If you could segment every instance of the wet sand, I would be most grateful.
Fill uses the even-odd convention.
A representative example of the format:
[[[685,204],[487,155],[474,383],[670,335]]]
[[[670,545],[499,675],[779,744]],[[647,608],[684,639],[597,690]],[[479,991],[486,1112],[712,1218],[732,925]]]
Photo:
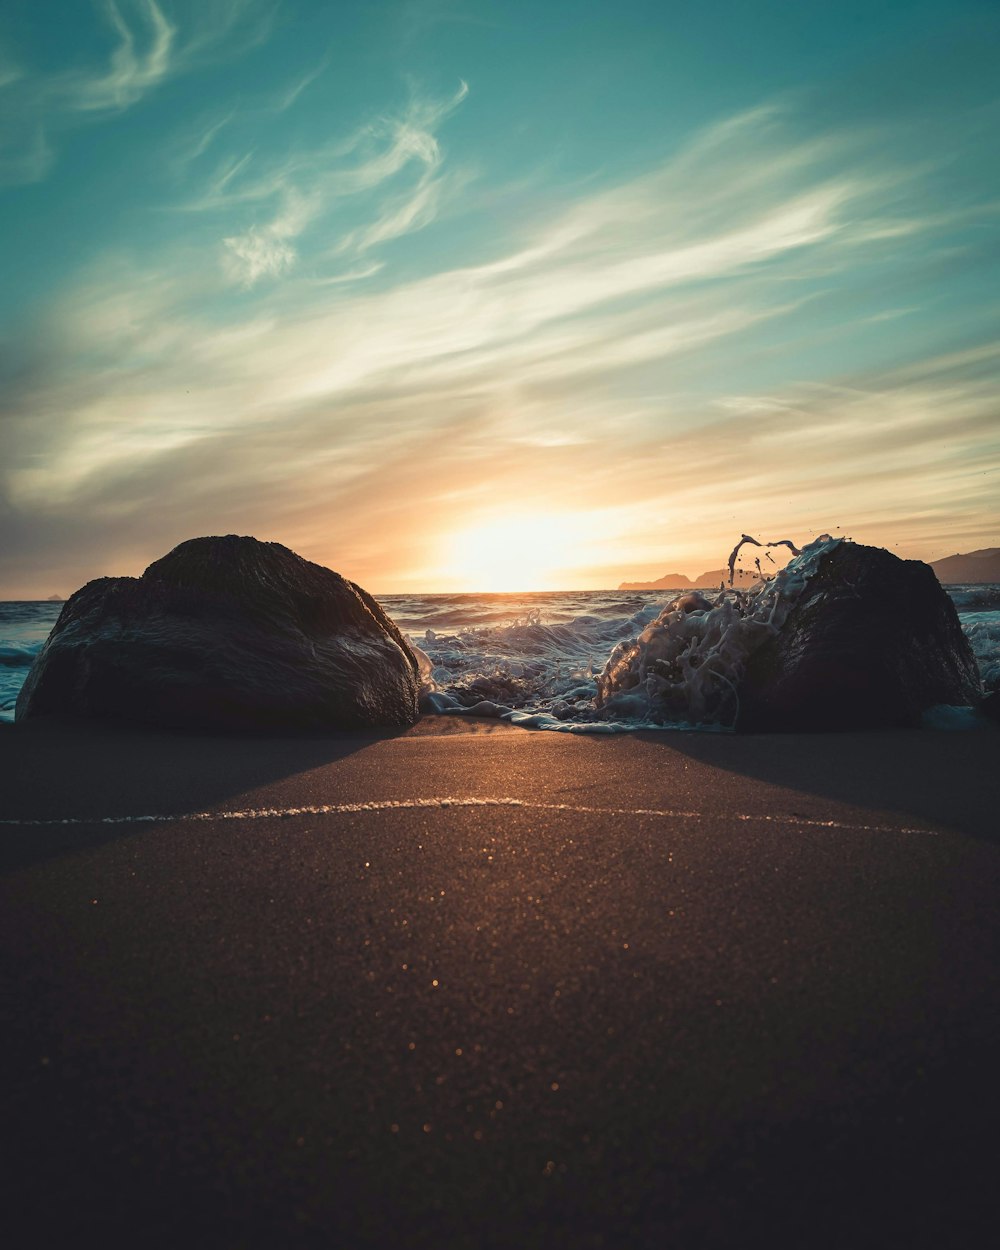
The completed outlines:
[[[972,1245],[993,1228],[1000,1027],[1000,732],[749,737],[668,734],[578,738],[435,717],[400,736],[229,740],[42,723],[0,728],[0,815],[6,822],[0,829],[3,952],[4,1134],[12,1153],[6,1223],[20,1245],[56,1245],[88,1234],[107,1245],[501,1247]]]

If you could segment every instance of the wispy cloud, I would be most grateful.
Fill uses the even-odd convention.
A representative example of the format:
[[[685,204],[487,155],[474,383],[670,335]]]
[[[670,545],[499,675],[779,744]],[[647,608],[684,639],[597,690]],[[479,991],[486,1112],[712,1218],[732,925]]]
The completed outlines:
[[[325,58],[314,68],[303,75],[276,95],[269,106],[272,112],[282,113],[294,106],[301,96],[329,67],[329,56]]]
[[[457,92],[443,100],[413,94],[401,114],[379,116],[341,139],[273,159],[253,151],[227,154],[217,165],[196,196],[181,207],[187,212],[209,213],[228,218],[251,216],[244,229],[223,236],[224,268],[230,279],[248,288],[264,277],[275,277],[290,270],[297,257],[296,238],[320,224],[326,241],[314,248],[314,258],[321,262],[363,253],[378,245],[421,229],[435,219],[448,192],[463,182],[460,173],[442,173],[443,154],[435,129],[465,98],[469,87],[463,82]],[[385,190],[387,194],[377,203],[375,220],[353,229],[338,225],[337,213],[350,201]],[[397,179],[412,168],[418,171],[414,182],[400,188]]]
[[[231,277],[245,286],[251,286],[259,279],[266,276],[276,277],[290,268],[296,260],[296,251],[291,241],[300,234],[315,213],[315,200],[300,198],[292,187],[284,192],[279,214],[263,227],[252,227],[242,235],[225,238],[223,242],[228,251],[227,260]]]
[[[222,113],[203,120],[173,142],[170,160],[174,173],[179,176],[187,172],[188,168],[209,151],[221,131],[235,119],[237,111],[234,107]]]
[[[258,0],[204,0],[194,11],[197,16],[190,26],[182,27],[157,0],[105,0],[99,7],[111,45],[105,64],[39,74],[11,61],[0,62],[0,179],[9,185],[36,182],[48,174],[54,159],[54,135],[113,116],[132,107],[169,80],[203,66],[217,58],[238,55],[261,42],[269,32],[272,13]]]
[[[420,101],[334,145],[257,168],[250,152],[218,166],[199,209],[226,217],[249,208],[255,219],[225,236],[233,268],[222,276],[199,250],[157,262],[106,258],[47,325],[52,356],[7,393],[9,454],[4,475],[7,515],[32,519],[21,561],[73,516],[72,560],[101,549],[152,554],[191,533],[231,528],[274,536],[378,589],[444,583],[448,571],[435,554],[442,532],[475,510],[527,499],[599,502],[630,561],[620,576],[658,575],[665,549],[700,572],[744,529],[809,531],[842,525],[857,537],[913,549],[932,540],[988,542],[996,516],[994,479],[981,475],[1000,462],[995,406],[1000,355],[982,331],[956,353],[931,353],[907,366],[825,371],[823,384],[796,382],[796,354],[807,337],[835,332],[806,317],[870,267],[913,276],[913,238],[941,230],[940,210],[930,205],[906,238],[879,229],[913,185],[910,169],[879,164],[837,137],[793,138],[773,110],[758,110],[710,130],[646,175],[576,199],[544,220],[487,240],[480,263],[393,280],[392,265],[369,260],[423,182],[448,173],[435,128],[455,101]],[[370,217],[331,242],[330,205],[356,196]],[[781,381],[762,385],[740,364],[783,352]],[[305,260],[339,250],[347,273],[298,275]],[[873,315],[900,310],[896,290]],[[415,171],[407,188],[392,181],[401,171]],[[234,299],[226,280],[247,287]]]
[[[54,154],[44,128],[39,122],[25,127],[15,141],[5,142],[4,136],[0,136],[0,185],[25,185],[41,181],[52,166]]]
[[[439,173],[437,162],[427,168],[414,186],[391,198],[384,204],[376,220],[342,238],[338,251],[363,253],[381,244],[421,230],[435,220],[446,203],[456,199],[470,180],[469,172]]]
[[[167,19],[155,0],[146,0],[143,15],[148,26],[144,47],[140,46],[136,31],[127,23],[114,0],[108,0],[104,7],[110,25],[118,38],[118,44],[112,53],[107,71],[103,75],[65,80],[63,87],[65,107],[83,112],[126,109],[165,79],[170,71],[177,30]]]
[[[329,69],[330,59],[328,54],[314,68],[299,76],[276,92],[258,94],[256,98],[239,102],[221,112],[217,109],[210,112],[172,141],[170,163],[176,177],[180,177],[189,173],[192,165],[207,153],[223,130],[236,124],[253,125],[286,112],[294,106],[306,90]],[[209,207],[222,190],[236,166],[242,166],[252,153],[239,157],[230,156],[224,159],[222,173],[217,173],[199,197],[188,206],[193,209]]]

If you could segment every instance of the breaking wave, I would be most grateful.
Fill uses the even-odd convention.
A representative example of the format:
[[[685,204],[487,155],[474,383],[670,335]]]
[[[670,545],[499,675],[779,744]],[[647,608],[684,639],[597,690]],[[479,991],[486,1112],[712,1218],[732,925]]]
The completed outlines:
[[[14,641],[7,642],[0,642],[0,666],[13,667],[30,667],[44,642],[22,643]]]
[[[748,655],[763,639],[778,630],[824,553],[843,540],[823,536],[801,551],[795,548],[793,561],[769,579],[758,582],[749,591],[725,590],[709,595],[688,591],[661,608],[662,600],[642,595],[601,604],[601,613],[578,616],[565,623],[543,623],[540,610],[501,626],[477,626],[442,635],[428,628],[422,637],[410,635],[422,658],[423,704],[426,711],[496,717],[518,724],[577,733],[612,732],[625,729],[669,727],[720,730],[732,726],[737,708],[736,688]],[[731,569],[740,545],[753,541],[744,536],[730,560]],[[630,609],[627,615],[617,615],[615,607]]]
[[[62,608],[62,603],[9,601],[0,603],[0,723],[13,721],[17,695],[26,678],[31,665],[44,644],[50,630]]]

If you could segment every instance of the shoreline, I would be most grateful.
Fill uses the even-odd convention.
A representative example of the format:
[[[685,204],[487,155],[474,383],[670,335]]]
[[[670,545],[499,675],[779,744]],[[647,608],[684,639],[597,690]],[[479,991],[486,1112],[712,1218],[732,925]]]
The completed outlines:
[[[948,1245],[991,1229],[1000,938],[997,731],[731,736],[666,732],[579,738],[459,719],[440,732],[237,740],[38,722],[0,729],[5,819],[80,819],[79,825],[0,825],[5,1129],[13,1163],[9,1224],[37,1241],[99,1235],[107,1244],[262,1246],[585,1247],[729,1246],[767,1236],[774,1246]],[[158,822],[101,821],[154,814]]]
[[[147,815],[193,814],[232,806],[270,809],[433,798],[548,799],[580,788],[560,785],[559,767],[575,770],[607,758],[589,789],[607,810],[695,810],[742,817],[769,813],[768,787],[809,795],[785,814],[850,823],[930,821],[945,829],[989,837],[998,834],[993,797],[1000,803],[1000,786],[993,770],[1000,730],[988,722],[972,729],[907,729],[805,734],[742,734],[660,729],[607,734],[560,734],[478,717],[426,715],[405,730],[272,735],[195,733],[62,717],[41,718],[18,725],[0,724],[0,762],[4,826],[15,826],[19,820],[95,820]],[[539,767],[518,767],[505,788],[478,761],[506,753],[525,763],[535,751]],[[616,768],[619,760],[638,760],[627,773]],[[391,760],[393,768],[380,775],[381,760]]]

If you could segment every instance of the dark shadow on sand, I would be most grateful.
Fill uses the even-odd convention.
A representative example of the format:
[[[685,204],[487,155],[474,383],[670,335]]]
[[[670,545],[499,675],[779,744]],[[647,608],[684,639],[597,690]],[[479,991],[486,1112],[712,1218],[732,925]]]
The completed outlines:
[[[640,739],[677,752],[699,763],[807,795],[813,795],[858,807],[871,814],[881,812],[918,827],[931,822],[996,844],[1000,839],[1000,734],[991,726],[969,731],[906,730],[868,731],[821,734],[762,734],[728,735],[673,732],[635,734]]]
[[[216,809],[236,798],[345,758],[405,731],[396,730],[318,734],[201,734],[158,730],[110,722],[54,717],[0,727],[0,764],[7,775],[0,780],[4,803],[0,817],[6,821],[73,820],[74,824],[7,824],[0,835],[0,873],[149,830],[150,824],[101,824],[104,818],[143,815],[178,815]]]

